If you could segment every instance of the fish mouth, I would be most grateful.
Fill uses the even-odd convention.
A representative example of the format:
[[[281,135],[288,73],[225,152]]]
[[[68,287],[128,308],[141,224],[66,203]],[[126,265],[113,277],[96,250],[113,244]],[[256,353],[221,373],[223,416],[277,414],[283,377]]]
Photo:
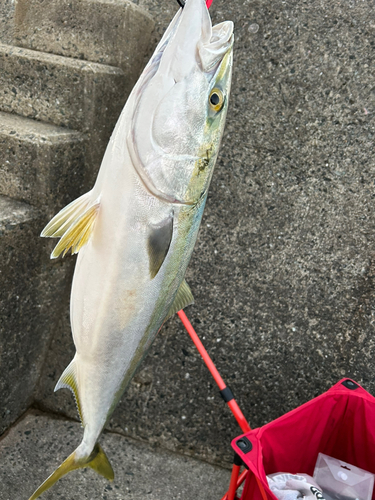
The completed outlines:
[[[211,78],[220,64],[227,52],[233,49],[234,37],[233,33],[234,25],[232,21],[225,21],[213,26],[204,0],[186,0],[185,6],[178,11],[165,32],[145,70],[138,85],[138,95],[141,93],[158,71],[163,72],[171,78],[175,84],[184,78],[191,70],[192,66],[198,64],[202,71],[207,73],[207,77]]]
[[[234,26],[232,21],[225,21],[212,27],[211,18],[205,2],[205,0],[187,0],[184,8],[180,10],[166,48],[163,58],[167,63],[175,81],[177,82],[188,75],[194,65],[198,64],[203,72],[207,73],[211,73],[218,65],[226,53],[233,44],[233,32]]]
[[[209,43],[201,43],[198,47],[199,54],[202,70],[207,73],[212,73],[220,64],[227,53],[233,49],[234,37],[233,32],[234,26],[232,21],[226,21],[216,25],[212,29]]]

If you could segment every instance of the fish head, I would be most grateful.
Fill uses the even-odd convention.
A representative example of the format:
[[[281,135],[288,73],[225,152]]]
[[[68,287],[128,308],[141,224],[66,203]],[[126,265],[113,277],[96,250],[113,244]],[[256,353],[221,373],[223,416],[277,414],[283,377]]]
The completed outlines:
[[[171,23],[134,90],[132,119],[127,141],[132,163],[149,191],[162,200],[172,203],[194,205],[206,194],[212,174],[225,124],[231,83],[233,36],[233,23],[229,20],[213,26],[204,0],[187,0],[184,8],[179,11]]]

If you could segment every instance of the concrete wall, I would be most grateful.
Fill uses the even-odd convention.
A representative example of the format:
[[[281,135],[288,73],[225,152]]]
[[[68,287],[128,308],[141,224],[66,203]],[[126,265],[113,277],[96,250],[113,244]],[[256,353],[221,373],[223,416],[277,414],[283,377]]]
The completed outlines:
[[[15,0],[0,0],[0,43],[12,44],[14,35],[14,18],[15,4]]]
[[[233,390],[245,414],[254,427],[266,423],[317,395],[344,376],[352,376],[368,390],[375,393],[374,291],[375,275],[374,226],[374,130],[375,96],[374,43],[375,25],[372,2],[324,0],[263,0],[214,0],[211,12],[215,22],[231,18],[235,23],[234,78],[227,126],[198,241],[187,276],[197,303],[186,311],[224,378]],[[120,432],[212,461],[227,462],[231,460],[230,439],[240,432],[178,319],[174,318],[165,325],[109,424]],[[63,391],[53,395],[53,387],[74,353],[67,314],[64,334],[55,336],[48,355],[37,396],[39,407],[77,416],[71,393]],[[158,25],[154,41],[160,36],[176,9],[173,0],[139,0],[139,5],[147,8]]]

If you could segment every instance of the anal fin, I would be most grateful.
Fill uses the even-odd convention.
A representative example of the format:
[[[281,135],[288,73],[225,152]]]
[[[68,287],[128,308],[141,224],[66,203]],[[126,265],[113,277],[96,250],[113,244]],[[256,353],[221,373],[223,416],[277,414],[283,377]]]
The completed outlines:
[[[177,292],[177,294],[171,306],[165,319],[165,321],[171,317],[180,310],[194,303],[194,298],[192,294],[191,290],[185,279],[184,279],[181,284]]]
[[[60,389],[65,388],[71,390],[74,396],[76,403],[77,408],[82,424],[84,423],[82,410],[79,397],[77,378],[75,360],[74,358],[64,371],[56,385],[54,391],[55,392]]]

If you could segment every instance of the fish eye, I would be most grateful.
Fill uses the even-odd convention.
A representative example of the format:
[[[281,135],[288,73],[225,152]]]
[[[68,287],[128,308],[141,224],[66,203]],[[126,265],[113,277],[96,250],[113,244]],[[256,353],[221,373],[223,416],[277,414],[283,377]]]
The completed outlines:
[[[213,111],[217,112],[221,110],[223,106],[224,102],[224,98],[223,94],[220,89],[216,88],[214,88],[210,93],[209,100],[210,106]]]

